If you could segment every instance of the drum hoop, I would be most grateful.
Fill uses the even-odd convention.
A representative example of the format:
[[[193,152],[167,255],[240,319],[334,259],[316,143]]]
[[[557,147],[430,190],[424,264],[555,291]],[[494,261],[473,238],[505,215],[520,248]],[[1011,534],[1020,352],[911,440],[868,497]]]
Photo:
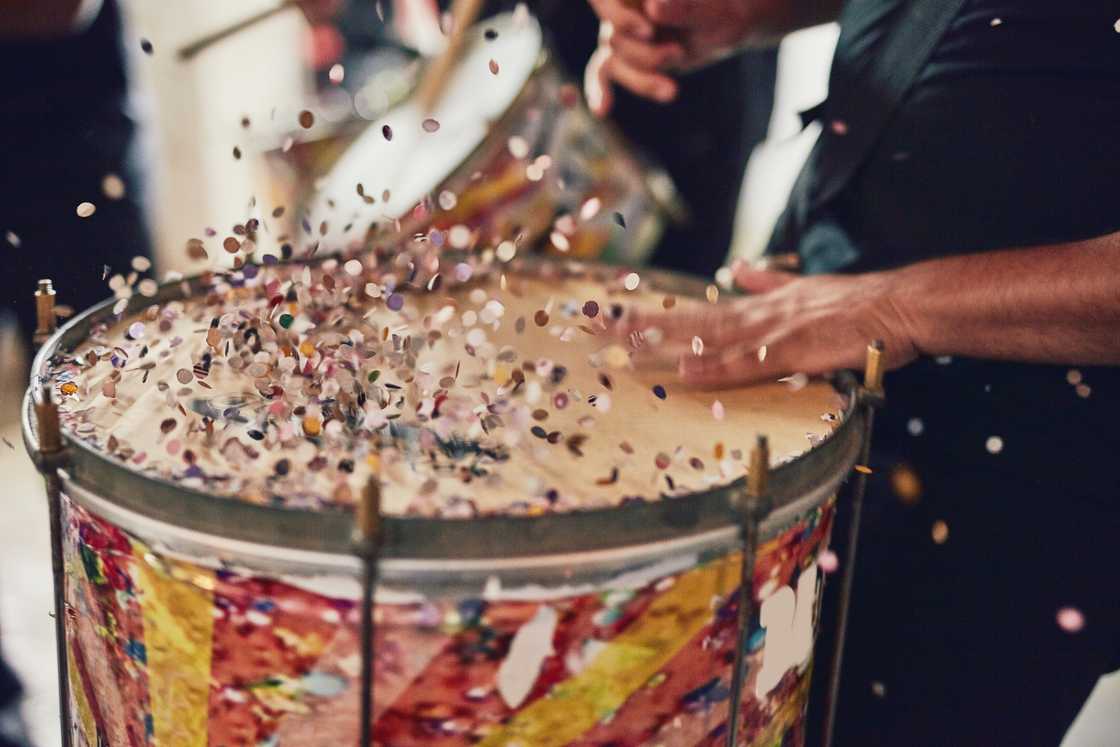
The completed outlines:
[[[745,489],[744,478],[720,487],[683,496],[603,508],[533,516],[489,515],[467,519],[385,516],[382,559],[494,560],[602,551],[679,539],[737,525],[734,501]],[[264,506],[188,488],[160,477],[136,472],[64,430],[68,479],[87,491],[143,517],[221,538],[313,552],[339,554],[353,551],[353,513],[342,508],[313,510]],[[857,379],[849,372],[841,372],[832,380],[836,390],[848,396],[843,419],[830,435],[811,450],[770,470],[769,493],[778,514],[838,475],[845,476],[856,462],[867,418],[856,402]],[[88,339],[93,325],[112,316],[116,299],[111,298],[75,316],[43,345],[35,358],[21,414],[24,443],[31,455],[39,452],[34,407],[41,385],[49,382],[49,360],[59,350],[70,350]],[[643,279],[668,292],[691,296],[699,295],[707,284],[703,280],[674,272],[642,268]],[[183,299],[182,283],[187,282],[192,295],[205,287],[202,275],[161,285],[155,297],[132,296],[124,314],[134,313],[150,305]],[[547,264],[561,271],[573,267],[607,268],[598,264],[520,259],[510,264],[515,268]]]

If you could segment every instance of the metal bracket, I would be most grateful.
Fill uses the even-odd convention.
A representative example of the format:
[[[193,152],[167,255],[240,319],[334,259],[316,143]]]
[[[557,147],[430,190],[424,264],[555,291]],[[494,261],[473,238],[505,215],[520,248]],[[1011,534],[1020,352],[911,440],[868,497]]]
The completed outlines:
[[[859,470],[852,490],[851,517],[841,583],[839,607],[836,616],[836,637],[830,666],[826,718],[823,733],[823,747],[831,747],[834,737],[849,610],[854,578],[863,502],[866,490],[872,433],[875,411],[886,404],[883,386],[883,341],[875,340],[867,348],[864,384],[856,392],[857,402],[865,409],[866,423],[860,455],[860,463],[865,469]]]
[[[361,652],[360,747],[368,747],[373,743],[374,672],[376,627],[374,598],[379,572],[379,560],[383,537],[383,525],[381,511],[381,494],[379,469],[375,469],[362,494],[358,507],[354,532],[354,551],[362,560]]]
[[[51,549],[57,667],[61,738],[62,747],[70,747],[73,742],[70,702],[65,593],[65,562],[63,550],[62,507],[62,488],[59,470],[67,467],[69,455],[62,438],[58,407],[54,400],[50,384],[44,383],[34,401],[38,448],[32,456],[33,462],[44,478],[48,501]],[[34,294],[37,316],[37,327],[33,339],[36,347],[41,346],[56,330],[55,293],[51,279],[41,279]]]
[[[755,560],[758,547],[758,534],[761,523],[772,510],[772,501],[767,492],[769,472],[769,450],[767,437],[760,434],[752,451],[746,490],[739,494],[733,507],[737,514],[742,542],[737,625],[737,640],[731,682],[728,725],[726,736],[726,747],[735,747],[737,743],[742,702],[743,687],[746,676],[746,652],[754,610],[753,583]]]

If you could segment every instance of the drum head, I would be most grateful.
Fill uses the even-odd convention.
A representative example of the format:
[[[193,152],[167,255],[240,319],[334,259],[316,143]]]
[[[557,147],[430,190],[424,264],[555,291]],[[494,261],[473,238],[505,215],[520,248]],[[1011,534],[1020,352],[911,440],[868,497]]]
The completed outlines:
[[[337,246],[350,239],[361,239],[370,222],[399,220],[458,167],[485,140],[491,125],[509,108],[533,72],[542,48],[542,34],[537,20],[525,14],[507,13],[485,20],[470,30],[463,55],[447,84],[435,111],[427,118],[415,100],[409,100],[372,124],[353,144],[324,179],[310,210],[312,224],[327,221],[328,227],[323,239],[326,245]],[[352,225],[349,233],[343,228]]]

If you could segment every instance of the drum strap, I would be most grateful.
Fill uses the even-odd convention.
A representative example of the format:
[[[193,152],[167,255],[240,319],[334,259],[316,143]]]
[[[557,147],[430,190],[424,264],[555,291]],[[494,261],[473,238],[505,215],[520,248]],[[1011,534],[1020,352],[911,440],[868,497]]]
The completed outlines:
[[[787,206],[779,219],[768,248],[768,253],[800,251],[806,272],[832,271],[854,262],[860,254],[855,247],[837,241],[837,234],[844,234],[827,217],[827,206],[839,195],[871,153],[878,139],[966,0],[911,0],[900,3],[895,0],[849,0],[841,20],[841,34],[831,72],[828,99],[805,114],[807,120],[820,119],[824,128],[791,192]],[[875,49],[874,31],[885,24],[890,27]],[[823,241],[813,241],[814,224],[824,222]]]

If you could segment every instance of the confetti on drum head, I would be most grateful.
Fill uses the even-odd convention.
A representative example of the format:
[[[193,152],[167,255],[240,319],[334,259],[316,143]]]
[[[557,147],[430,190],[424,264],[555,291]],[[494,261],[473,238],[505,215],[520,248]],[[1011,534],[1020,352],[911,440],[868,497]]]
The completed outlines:
[[[392,141],[393,137],[393,132],[390,125],[386,124],[382,126],[382,135],[386,141]]]
[[[314,114],[309,110],[302,110],[298,116],[298,122],[301,128],[305,129],[309,129],[314,125],[315,119]]]
[[[346,262],[344,266],[344,270],[346,274],[352,277],[357,277],[361,275],[364,269],[360,260],[352,259]]]
[[[1003,450],[1004,444],[1003,439],[998,436],[990,436],[985,443],[986,450],[991,454],[998,454]]]
[[[768,349],[765,344],[758,349],[757,354],[758,359],[760,363],[765,361],[767,355]]]
[[[154,47],[151,41],[146,38],[140,38],[140,44],[141,50],[147,55],[152,55],[154,51]]]
[[[500,71],[499,63],[493,59],[490,59],[488,65],[489,70],[492,75],[498,75]]]
[[[439,121],[430,117],[424,119],[421,126],[424,131],[428,133],[432,133],[436,132],[440,129],[440,125]]]
[[[942,520],[936,520],[931,527],[931,537],[936,544],[943,544],[947,541],[949,534],[949,528],[946,522]]]
[[[706,287],[705,294],[707,301],[712,304],[717,303],[719,298],[719,288],[713,284]]]
[[[91,202],[86,201],[78,204],[76,211],[77,216],[81,218],[88,218],[94,214],[96,210],[96,206]]]
[[[704,351],[704,343],[701,337],[695,335],[692,339],[691,345],[693,354],[700,357]]]
[[[725,416],[725,407],[720,400],[715,400],[712,404],[711,409],[713,417],[717,420],[723,420]]]
[[[817,562],[823,573],[829,574],[835,572],[838,568],[839,563],[837,555],[831,549],[825,549],[818,555]]]
[[[1072,607],[1063,607],[1056,612],[1056,620],[1059,627],[1065,632],[1072,634],[1080,632],[1085,627],[1085,619],[1083,614],[1079,609]]]
[[[601,208],[601,200],[597,197],[591,197],[584,202],[580,209],[579,216],[582,221],[588,221],[594,218],[599,212]]]

